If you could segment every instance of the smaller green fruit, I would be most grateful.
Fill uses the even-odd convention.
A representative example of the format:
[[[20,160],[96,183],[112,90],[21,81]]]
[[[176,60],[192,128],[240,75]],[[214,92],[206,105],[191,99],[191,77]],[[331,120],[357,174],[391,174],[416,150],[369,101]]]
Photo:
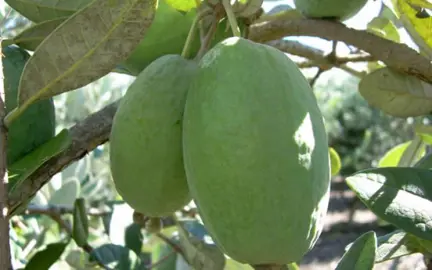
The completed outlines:
[[[114,117],[110,138],[110,164],[113,181],[118,192],[122,197],[133,209],[149,217],[161,217],[171,214],[185,205],[191,200],[184,170],[182,146],[182,121],[184,106],[188,89],[196,70],[196,63],[185,59],[179,55],[166,55],[153,62],[138,75],[125,94]]]
[[[306,16],[312,18],[333,18],[342,21],[346,20],[352,17],[358,13],[366,4],[368,0],[294,0],[295,5],[296,9],[303,13]]]

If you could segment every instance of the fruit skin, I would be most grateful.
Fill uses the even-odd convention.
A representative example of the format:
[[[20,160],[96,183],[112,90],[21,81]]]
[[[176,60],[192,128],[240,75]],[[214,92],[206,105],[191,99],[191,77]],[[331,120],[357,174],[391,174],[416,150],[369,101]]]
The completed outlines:
[[[217,245],[230,257],[240,262],[250,264],[285,264],[297,261],[314,245],[321,231],[329,200],[330,174],[330,165],[327,136],[322,117],[315,98],[307,81],[295,64],[283,53],[271,47],[234,37],[227,39],[214,47],[200,60],[198,73],[188,93],[185,109],[183,128],[184,158],[187,179],[191,193],[199,210],[204,224]]]
[[[178,55],[166,55],[156,60],[138,75],[125,94],[114,117],[110,138],[110,164],[113,180],[117,191],[130,206],[139,212],[149,216],[160,217],[170,214],[182,207],[190,201],[190,197],[184,171],[182,152],[182,118],[187,91],[192,77],[197,69],[196,63],[185,59]]]
[[[306,16],[312,18],[334,18],[343,21],[348,19],[352,17],[358,13],[366,4],[368,0],[294,0],[295,7]]]
[[[135,76],[153,61],[162,56],[168,54],[181,54],[191,26],[196,15],[196,11],[194,9],[184,14],[173,8],[163,0],[159,0],[158,6],[153,23],[140,43],[132,53],[127,60],[121,64],[129,71],[131,75]],[[227,20],[219,24],[215,37],[213,40],[212,45],[228,37],[232,36],[232,32],[229,27],[226,32]],[[193,58],[200,48],[199,34],[197,32],[189,54]],[[243,24],[239,22],[240,29],[244,28]]]
[[[52,98],[39,101],[27,108],[16,120],[12,122],[8,129],[7,160],[8,166],[12,164],[49,140],[54,137],[56,124],[54,104]],[[1,49],[4,55],[3,60],[4,83],[5,89],[5,101],[6,113],[8,113],[17,107],[17,101],[19,81],[25,65],[30,56],[26,51],[16,46],[8,46]]]

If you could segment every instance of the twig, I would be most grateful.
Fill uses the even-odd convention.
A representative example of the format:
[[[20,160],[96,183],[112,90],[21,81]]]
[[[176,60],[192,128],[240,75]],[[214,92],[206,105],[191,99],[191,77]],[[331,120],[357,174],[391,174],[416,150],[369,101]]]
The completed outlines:
[[[299,67],[302,68],[308,68],[315,67],[321,65],[331,65],[339,68],[343,65],[350,62],[352,63],[359,62],[367,62],[376,61],[369,55],[354,55],[350,57],[338,57],[332,62],[324,56],[320,57],[316,56],[314,61],[310,61],[310,60],[298,63]],[[295,53],[290,53],[293,54]]]
[[[155,235],[165,242],[174,250],[178,253],[182,255],[185,259],[186,257],[184,251],[182,250],[180,246],[175,243],[170,239],[163,234],[161,233],[156,233]]]
[[[3,123],[3,120],[6,114],[4,101],[5,99],[4,78],[2,61],[1,44],[2,39],[0,36],[0,120],[1,118],[0,125],[0,180],[1,178],[0,187],[0,269],[12,269],[11,260],[9,231],[8,204],[8,196],[7,189],[8,177],[6,167],[6,151],[7,135],[7,131]]]
[[[177,254],[177,252],[173,250],[163,257],[156,262],[147,266],[146,265],[146,269],[151,269],[156,267],[160,264],[164,262],[172,256]]]
[[[73,214],[73,207],[62,206],[50,205],[29,205],[26,210],[24,214],[44,214],[49,215],[50,213],[54,213],[58,215],[71,214]],[[90,216],[97,216],[95,217],[104,216],[110,214],[110,212],[102,211],[98,209],[93,208],[89,208],[86,213]]]
[[[313,87],[320,76],[321,75],[327,70],[320,68],[319,69],[316,74],[310,81],[309,83],[311,87]]]
[[[201,46],[197,54],[196,55],[196,59],[201,59],[203,55],[207,52],[210,46],[216,32],[218,24],[217,18],[215,16],[212,21],[208,31],[205,36],[203,40],[201,40]]]
[[[262,22],[252,25],[250,29],[249,39],[254,41],[263,43],[289,36],[312,36],[322,38],[328,40],[337,40],[354,46],[368,53],[373,57],[383,62],[389,67],[417,77],[426,81],[432,83],[432,65],[428,59],[406,45],[397,43],[370,33],[366,31],[349,28],[342,24],[324,20],[310,19],[303,18],[286,20],[282,18],[277,18],[271,21]]]

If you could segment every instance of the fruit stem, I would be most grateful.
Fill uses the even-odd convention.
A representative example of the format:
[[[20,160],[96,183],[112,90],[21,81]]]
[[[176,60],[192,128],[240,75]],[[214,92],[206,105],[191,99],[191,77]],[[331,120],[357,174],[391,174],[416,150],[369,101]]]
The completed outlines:
[[[235,15],[231,7],[230,0],[222,0],[222,3],[224,7],[227,17],[233,33],[235,37],[241,37],[241,33],[238,26]]]
[[[203,55],[207,52],[210,46],[216,32],[218,24],[218,22],[215,17],[206,35],[202,41],[201,40],[201,45],[200,49],[197,54],[196,57],[197,60],[201,59]]]
[[[189,58],[189,52],[194,39],[198,24],[202,19],[205,16],[209,14],[209,12],[208,11],[204,11],[197,14],[194,19],[190,29],[184,46],[182,51],[181,56],[187,59]]]
[[[250,265],[256,270],[289,270],[289,267],[286,265],[267,264],[262,264],[260,265]]]
[[[201,41],[204,37],[204,24],[202,18],[199,22],[199,25],[197,26],[199,30],[200,39]],[[200,9],[200,8],[202,4],[201,2],[203,1],[200,0],[195,0],[197,8],[198,13]]]
[[[189,53],[194,37],[195,39],[195,34],[197,26],[198,23],[200,19],[197,15],[194,19],[190,29],[182,51],[181,56],[187,59],[189,58]]]

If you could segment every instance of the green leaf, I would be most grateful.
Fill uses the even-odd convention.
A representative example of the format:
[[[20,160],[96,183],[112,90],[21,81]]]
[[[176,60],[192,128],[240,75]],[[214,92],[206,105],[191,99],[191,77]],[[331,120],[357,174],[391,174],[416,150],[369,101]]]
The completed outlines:
[[[22,75],[19,88],[19,110],[23,110],[29,105],[38,100],[46,98],[82,87],[109,73],[117,64],[126,59],[140,42],[153,21],[157,0],[142,0],[116,1],[96,0],[70,17],[58,27],[42,42],[28,61]]]
[[[426,8],[428,9],[432,9],[432,2],[431,2],[428,0],[405,0],[405,2],[410,3],[408,4],[414,5],[418,7]]]
[[[167,4],[176,9],[180,11],[185,11],[185,12],[189,11],[194,8],[196,8],[196,0],[165,0]]]
[[[357,238],[346,253],[343,256],[339,262],[335,270],[372,270],[374,265],[375,257],[375,253],[377,246],[377,241],[375,233],[376,232],[370,231]]]
[[[396,231],[378,238],[378,245],[375,259],[375,263],[379,263],[385,261],[392,260],[401,257],[409,255],[414,253],[421,252],[422,248],[417,243],[416,237],[401,230],[396,230]]]
[[[410,143],[406,150],[403,152],[402,156],[399,161],[398,166],[399,167],[410,167],[420,158],[425,154],[426,147],[425,145],[419,136],[415,136],[414,140]]]
[[[31,51],[34,51],[47,36],[52,32],[63,22],[68,18],[66,17],[60,18],[42,22],[38,24],[32,26],[24,30],[19,34],[13,38],[13,43],[24,49]]]
[[[80,193],[80,184],[79,180],[75,178],[72,178],[64,182],[62,186],[52,194],[50,198],[48,203],[49,205],[53,205],[65,207],[73,207],[74,205],[75,200],[76,200]]]
[[[418,168],[427,169],[431,169],[432,167],[432,151],[421,158],[414,166],[414,167]]]
[[[390,168],[379,168],[363,170],[345,179],[347,184],[356,194],[366,206],[380,218],[407,232],[423,239],[432,240],[432,180],[432,171],[427,169],[394,167]]]
[[[421,133],[417,133],[417,135],[421,138],[423,142],[429,145],[432,145],[432,135],[430,134]]]
[[[43,165],[51,158],[57,155],[66,149],[72,142],[71,137],[68,130],[64,128],[59,134],[24,157],[11,165],[8,169],[9,181],[8,187],[9,189],[9,193],[12,194],[20,185],[28,177],[39,168]]]
[[[75,250],[70,250],[66,256],[65,257],[65,262],[74,269],[87,270],[97,269],[96,267],[92,268],[91,267],[91,266],[95,266],[98,264],[94,262],[90,263],[88,262],[89,256],[83,249],[73,249]]]
[[[72,236],[74,240],[79,247],[82,247],[86,245],[89,234],[89,226],[87,213],[85,204],[85,200],[82,198],[77,198],[75,201],[74,205],[73,214],[73,223]]]
[[[179,233],[180,243],[184,251],[186,258],[184,258],[187,262],[193,269],[200,270],[219,270],[224,268],[226,261],[225,256],[219,248],[214,244],[209,244],[204,241],[198,234],[194,233],[195,234],[190,233],[191,227],[195,225],[197,226],[202,225],[196,220],[183,221],[179,221],[177,228]],[[183,226],[189,227],[189,229],[185,229]]]
[[[412,142],[411,140],[404,143],[399,144],[387,151],[378,163],[378,167],[396,167],[398,164],[404,152],[408,147],[411,143]]]
[[[384,65],[378,61],[372,61],[367,63],[367,69],[369,73],[373,71],[378,69],[383,68],[386,66]]]
[[[106,266],[111,269],[126,270],[136,270],[140,269],[141,262],[138,256],[131,250],[125,247],[119,245],[111,244],[105,244],[93,250],[90,255],[90,261],[98,261]]]
[[[425,125],[419,124],[415,126],[414,130],[416,134],[416,135],[420,136],[423,141],[424,142],[430,145],[432,145],[432,126],[428,125]]]
[[[25,17],[32,21],[37,23],[40,22],[69,16],[89,4],[93,0],[36,0],[5,0],[5,2],[15,10]]]
[[[432,17],[426,18],[417,18],[416,16],[418,9],[417,10],[405,0],[398,0],[396,7],[400,15],[400,19],[406,30],[414,41],[419,47],[423,53],[432,58],[432,48],[431,50],[432,42]]]
[[[33,256],[26,265],[24,269],[25,270],[32,270],[49,269],[60,257],[68,244],[68,242],[59,242],[47,245],[44,249],[38,252],[34,255]]]
[[[331,164],[331,175],[334,176],[338,174],[341,168],[341,161],[340,157],[334,148],[330,147],[329,148],[329,152]]]
[[[287,265],[288,269],[289,270],[300,270],[300,267],[296,264],[298,263],[291,263]]]
[[[359,91],[363,98],[373,107],[375,107],[390,115],[398,117],[412,117],[425,115],[432,112],[432,85],[429,84],[413,76],[401,73],[387,67],[375,70],[363,77],[359,84]]]
[[[367,28],[368,31],[377,35],[384,38],[391,40],[395,42],[399,42],[400,38],[399,33],[396,27],[390,19],[383,17],[375,17],[373,20],[368,23]]]
[[[132,222],[125,230],[125,246],[130,249],[132,250],[138,255],[140,254],[142,249],[144,238],[141,230],[141,226],[139,224],[133,223]]]

